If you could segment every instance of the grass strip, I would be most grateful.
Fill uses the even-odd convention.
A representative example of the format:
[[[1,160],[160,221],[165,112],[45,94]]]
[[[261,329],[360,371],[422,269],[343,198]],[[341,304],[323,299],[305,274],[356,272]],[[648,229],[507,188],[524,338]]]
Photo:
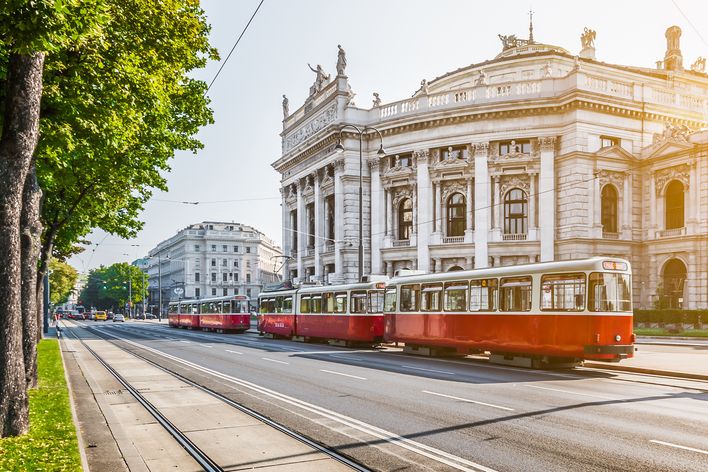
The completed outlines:
[[[678,337],[708,338],[708,330],[704,329],[681,330],[679,331],[671,332],[663,328],[637,328],[635,327],[633,331],[637,336],[655,336]]]
[[[58,340],[54,339],[43,339],[38,346],[38,389],[30,391],[30,432],[25,436],[0,439],[0,471],[82,471],[75,428],[70,409],[69,396],[62,363]]]

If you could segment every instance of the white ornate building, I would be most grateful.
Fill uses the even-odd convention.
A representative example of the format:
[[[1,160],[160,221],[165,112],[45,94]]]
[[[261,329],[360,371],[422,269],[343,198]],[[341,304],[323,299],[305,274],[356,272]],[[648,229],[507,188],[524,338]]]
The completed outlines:
[[[708,126],[708,81],[704,61],[696,61],[690,70],[683,69],[678,26],[666,30],[667,48],[664,59],[652,68],[606,64],[595,59],[594,31],[586,29],[582,36],[582,49],[577,56],[560,47],[502,35],[503,49],[494,59],[461,68],[422,84],[411,98],[383,104],[376,93],[372,109],[355,107],[341,48],[337,76],[332,80],[320,70],[306,103],[291,114],[285,98],[281,156],[272,166],[282,175],[283,252],[291,257],[285,268],[286,278],[352,281],[357,278],[359,154],[359,135],[342,126],[373,127],[381,132],[386,155],[379,157],[380,137],[374,129],[363,132],[363,148],[365,273],[392,275],[399,268],[414,268],[432,272],[605,255],[625,257],[633,263],[635,303],[646,308],[661,304],[689,308],[708,308],[708,131],[698,131]],[[344,153],[334,152],[341,131]]]
[[[150,251],[145,270],[149,276],[150,304],[157,305],[159,297],[159,288],[161,284],[163,305],[171,300],[201,298],[231,295],[247,295],[254,301],[265,284],[281,280],[275,268],[281,265],[282,250],[273,241],[255,228],[237,223],[205,221],[186,227],[170,238],[160,243]]]

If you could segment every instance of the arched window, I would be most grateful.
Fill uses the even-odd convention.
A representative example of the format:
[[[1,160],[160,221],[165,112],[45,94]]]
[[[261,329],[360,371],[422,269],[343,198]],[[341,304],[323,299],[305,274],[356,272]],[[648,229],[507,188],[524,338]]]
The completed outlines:
[[[454,266],[450,267],[448,270],[448,272],[459,271],[465,270],[463,268],[457,265]]]
[[[671,259],[664,264],[663,275],[663,293],[660,302],[663,308],[684,308],[686,300],[683,299],[684,285],[686,279],[687,271],[686,267],[682,261],[678,259]]]
[[[466,206],[465,197],[459,193],[455,193],[449,197],[447,201],[447,236],[463,236],[466,228],[466,218],[465,214],[466,210]]]
[[[398,210],[398,240],[409,240],[412,229],[412,199],[406,198],[399,203]]]
[[[528,203],[526,193],[520,189],[515,188],[506,193],[504,200],[504,234],[527,234]]]
[[[667,230],[681,228],[684,226],[684,186],[680,181],[674,180],[669,183],[666,189],[665,208],[665,227]]]
[[[601,222],[603,226],[603,231],[609,233],[617,233],[618,231],[617,213],[618,203],[618,193],[616,189],[613,185],[608,184],[603,187],[601,194]]]

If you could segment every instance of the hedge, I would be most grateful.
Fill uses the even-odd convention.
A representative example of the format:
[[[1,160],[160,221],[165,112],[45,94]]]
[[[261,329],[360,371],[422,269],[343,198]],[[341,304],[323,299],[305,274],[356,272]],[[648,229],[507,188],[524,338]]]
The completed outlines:
[[[650,310],[634,310],[634,322],[637,323],[681,324],[691,324],[698,327],[702,323],[708,324],[708,310],[690,310],[668,309],[654,309]]]

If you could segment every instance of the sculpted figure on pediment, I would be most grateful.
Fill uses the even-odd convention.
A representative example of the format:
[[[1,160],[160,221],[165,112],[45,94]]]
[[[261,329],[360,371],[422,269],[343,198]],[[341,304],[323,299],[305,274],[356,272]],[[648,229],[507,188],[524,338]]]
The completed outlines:
[[[585,26],[583,33],[581,35],[581,43],[583,48],[590,48],[594,47],[594,41],[596,37],[596,31],[592,30]]]
[[[498,34],[498,36],[501,41],[503,46],[503,50],[506,51],[505,50],[517,47],[518,40],[517,39],[516,35],[504,35]]]
[[[310,70],[316,73],[315,81],[310,88],[310,96],[312,96],[323,89],[325,85],[329,83],[331,78],[330,75],[325,73],[321,65],[318,64],[316,68],[314,68],[308,63]]]
[[[309,175],[305,177],[305,181],[303,190],[303,194],[310,194],[314,192],[313,183],[313,176]]]
[[[659,170],[655,174],[655,186],[657,195],[662,195],[668,183],[674,180],[680,181],[687,190],[689,188],[690,176],[690,169],[688,164],[681,164],[681,165]]]
[[[666,141],[671,141],[684,143],[688,143],[688,137],[692,131],[685,125],[673,125],[666,122],[664,130],[660,133],[654,133],[653,144],[660,143]]]

